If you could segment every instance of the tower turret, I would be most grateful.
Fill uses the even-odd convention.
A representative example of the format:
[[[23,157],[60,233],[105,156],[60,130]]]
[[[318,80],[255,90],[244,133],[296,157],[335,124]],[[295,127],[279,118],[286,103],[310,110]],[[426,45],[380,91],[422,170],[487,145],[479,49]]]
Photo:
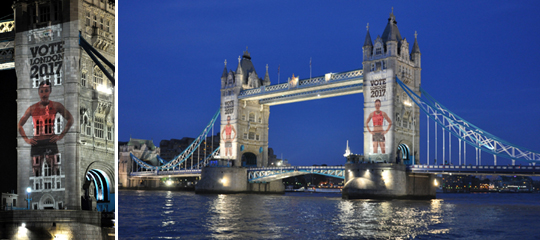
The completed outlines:
[[[382,37],[381,37],[386,46],[386,54],[390,56],[397,56],[397,50],[399,46],[400,40],[402,39],[399,30],[397,26],[397,22],[394,15],[392,9],[392,13],[391,13],[384,31]]]
[[[224,68],[221,78],[221,88],[224,88],[226,84],[227,80],[228,73],[227,70],[227,60],[225,60],[224,63]]]
[[[269,75],[268,70],[268,63],[266,66],[266,71],[265,76],[263,81],[263,85],[266,86],[270,85],[271,84]]]
[[[373,52],[373,44],[370,36],[369,29],[369,22],[366,27],[367,29],[367,33],[365,39],[364,45],[363,46],[364,60],[368,60],[372,56]]]
[[[411,53],[411,59],[414,63],[415,67],[421,68],[421,53],[418,44],[417,39],[417,35],[418,35],[416,31],[415,32],[415,39]]]

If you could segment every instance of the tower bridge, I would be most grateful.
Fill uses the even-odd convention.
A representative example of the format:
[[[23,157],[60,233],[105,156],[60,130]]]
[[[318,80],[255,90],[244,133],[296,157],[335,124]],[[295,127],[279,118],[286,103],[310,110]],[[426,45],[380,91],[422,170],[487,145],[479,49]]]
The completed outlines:
[[[196,188],[196,192],[279,192],[285,190],[279,179],[308,174],[320,174],[344,179],[343,198],[435,198],[434,174],[524,175],[531,176],[540,174],[540,168],[534,165],[540,161],[540,153],[507,142],[481,129],[458,116],[438,102],[421,88],[421,55],[416,32],[413,44],[401,37],[395,16],[391,13],[383,33],[373,41],[368,27],[362,50],[363,60],[361,69],[302,79],[293,75],[284,83],[272,85],[267,68],[264,78],[259,78],[252,61],[251,54],[246,50],[238,60],[237,70],[228,69],[226,60],[221,79],[221,103],[220,108],[198,138],[182,153],[172,160],[160,166],[152,166],[132,155],[137,170],[129,175],[133,179],[187,176],[201,176]],[[364,126],[364,138],[363,155],[352,154],[347,146],[345,166],[310,166],[270,167],[268,163],[268,143],[270,108],[271,106],[359,93],[363,93],[363,106],[357,105],[364,110],[364,117],[360,123]],[[443,151],[445,150],[444,133],[448,132],[448,144],[451,152],[451,137],[459,139],[459,156],[444,158],[441,166],[430,160],[429,143],[429,120],[433,121],[436,128],[443,128]],[[220,116],[220,146],[206,159],[186,169],[185,161],[199,147]],[[426,164],[420,163],[420,113],[425,114],[428,121]],[[527,166],[497,166],[497,156],[527,164]],[[476,150],[476,165],[467,164],[466,153],[467,147]],[[493,155],[493,165],[482,164],[481,152]],[[435,149],[438,150],[438,141],[435,135]],[[212,162],[218,166],[208,166]]]

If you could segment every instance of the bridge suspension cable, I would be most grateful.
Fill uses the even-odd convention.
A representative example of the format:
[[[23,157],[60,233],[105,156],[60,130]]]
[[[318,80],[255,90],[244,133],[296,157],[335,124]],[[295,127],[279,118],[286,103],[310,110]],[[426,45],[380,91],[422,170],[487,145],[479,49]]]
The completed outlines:
[[[420,87],[421,97],[419,96],[401,81],[396,76],[396,81],[399,85],[423,112],[427,114],[429,118],[433,120],[445,130],[477,149],[488,152],[494,155],[515,160],[525,161],[529,163],[535,163],[540,162],[540,153],[526,148],[517,146],[501,139],[481,129],[455,114],[446,108]],[[477,153],[478,158],[477,162],[481,162],[481,155]],[[464,152],[466,150],[464,143]],[[465,157],[464,162],[467,162]]]
[[[139,159],[132,154],[130,154],[132,160],[136,162],[140,167],[146,170],[155,171],[173,170],[181,164],[185,162],[199,147],[205,140],[208,134],[213,127],[216,120],[220,114],[220,109],[214,115],[208,124],[198,137],[181,153],[170,161],[167,161],[158,156],[157,155],[158,160],[164,165],[158,166],[153,166]],[[208,157],[215,156],[214,154],[219,148],[214,151],[215,152]]]

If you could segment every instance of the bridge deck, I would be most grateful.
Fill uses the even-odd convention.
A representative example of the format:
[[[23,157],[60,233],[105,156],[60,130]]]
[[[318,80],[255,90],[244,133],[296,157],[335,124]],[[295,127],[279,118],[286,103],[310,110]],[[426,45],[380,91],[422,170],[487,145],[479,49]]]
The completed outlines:
[[[461,165],[412,165],[408,167],[408,170],[414,173],[448,174],[473,175],[524,175],[529,176],[540,175],[540,166],[497,166],[487,165],[483,166]]]

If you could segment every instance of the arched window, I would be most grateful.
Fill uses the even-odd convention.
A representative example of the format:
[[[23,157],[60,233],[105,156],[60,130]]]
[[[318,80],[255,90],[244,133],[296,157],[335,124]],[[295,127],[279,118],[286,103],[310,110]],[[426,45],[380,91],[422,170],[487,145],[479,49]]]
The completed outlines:
[[[87,79],[87,73],[86,71],[82,71],[81,76],[81,85],[85,87],[86,87]]]
[[[94,124],[94,136],[98,138],[104,138],[104,119],[101,117],[95,117]]]
[[[249,121],[251,122],[255,122],[255,114],[254,113],[250,113],[249,116]]]
[[[96,66],[94,69],[94,87],[95,89],[98,85],[102,85],[103,83],[103,72]]]

